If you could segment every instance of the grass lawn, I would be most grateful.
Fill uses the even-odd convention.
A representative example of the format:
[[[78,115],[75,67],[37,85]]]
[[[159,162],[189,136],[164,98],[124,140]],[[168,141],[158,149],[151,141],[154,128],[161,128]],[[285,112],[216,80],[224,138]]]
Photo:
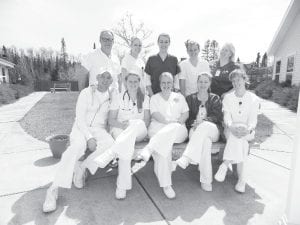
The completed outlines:
[[[77,98],[79,93],[77,92],[58,92],[54,94],[49,93],[44,96],[26,115],[21,121],[21,125],[25,131],[34,137],[45,142],[45,138],[51,135],[56,134],[69,134],[71,131],[75,116],[75,107]],[[258,124],[256,130],[256,137],[254,145],[257,146],[273,133],[273,122],[268,119],[267,117],[262,114],[258,115]]]
[[[69,134],[71,131],[75,116],[75,110],[76,102],[79,92],[56,92],[55,94],[49,93],[44,96],[25,116],[20,123],[24,130],[32,136],[40,140],[45,141],[45,138],[51,135],[58,134]]]

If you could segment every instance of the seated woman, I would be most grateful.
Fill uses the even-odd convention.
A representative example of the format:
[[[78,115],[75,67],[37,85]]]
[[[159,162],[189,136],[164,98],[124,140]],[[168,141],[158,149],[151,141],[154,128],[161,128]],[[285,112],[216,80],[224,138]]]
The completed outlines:
[[[190,140],[181,158],[179,158],[175,163],[184,169],[191,163],[199,165],[201,188],[206,191],[212,191],[212,176],[211,153],[212,142],[218,141],[220,133],[222,132],[222,122],[223,118],[222,109],[222,104],[218,95],[209,92],[212,76],[209,72],[203,72],[198,76],[197,85],[198,92],[190,95],[186,99],[190,110],[189,113],[189,118],[187,121],[187,126],[190,131],[189,134]]]
[[[255,129],[257,122],[257,118],[259,107],[258,97],[253,93],[246,90],[246,85],[248,78],[245,72],[239,68],[230,73],[229,79],[230,79],[233,85],[234,91],[225,95],[223,102],[223,108],[225,128],[225,135],[227,140],[226,145],[224,150],[223,161],[215,175],[215,179],[220,182],[224,181],[228,168],[232,164],[237,164],[238,181],[235,187],[235,190],[241,193],[245,192],[245,187],[246,183],[245,176],[245,164],[248,157],[249,149],[248,141],[254,139]]]
[[[172,184],[171,176],[172,172],[172,148],[174,143],[182,143],[186,139],[188,134],[185,123],[188,117],[188,113],[189,109],[184,97],[179,93],[172,92],[173,84],[173,76],[168,72],[163,72],[159,78],[161,91],[151,97],[150,102],[151,121],[148,129],[148,133],[150,140],[148,144],[140,151],[139,158],[143,160],[139,164],[135,164],[132,170],[135,172],[146,164],[152,154],[154,161],[154,171],[158,179],[160,187],[162,187],[165,194],[168,198],[175,198],[175,193],[171,186]]]
[[[131,160],[134,153],[135,141],[142,141],[147,135],[147,127],[150,121],[149,97],[138,91],[140,80],[139,75],[130,72],[126,75],[125,79],[127,90],[119,96],[119,104],[115,107],[111,107],[109,112],[108,123],[110,126],[110,132],[115,140],[114,144],[104,153],[95,159],[95,162],[103,169],[110,161],[116,157],[119,157],[118,166],[118,173],[116,193],[115,195],[117,199],[122,199],[126,198],[126,191],[131,189],[132,184],[131,171]]]

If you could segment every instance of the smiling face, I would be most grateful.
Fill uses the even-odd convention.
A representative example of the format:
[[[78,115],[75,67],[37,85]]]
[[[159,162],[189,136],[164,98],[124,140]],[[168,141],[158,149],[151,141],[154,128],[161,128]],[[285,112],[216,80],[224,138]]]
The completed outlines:
[[[197,88],[199,92],[202,91],[208,91],[209,87],[210,89],[211,82],[208,76],[206,75],[199,75],[197,82]]]
[[[125,78],[126,86],[128,91],[137,91],[138,88],[140,84],[140,79],[138,75],[134,74],[130,74]]]
[[[221,49],[220,54],[220,58],[226,59],[230,59],[232,55],[232,53],[227,46],[225,46]]]
[[[237,75],[235,76],[231,79],[234,90],[238,91],[240,90],[244,90],[245,88],[246,82],[244,78],[240,75]]]
[[[173,85],[173,80],[172,75],[161,75],[160,82],[160,87],[162,92],[166,94],[166,93],[170,93],[172,91]]]
[[[100,38],[101,49],[106,55],[110,55],[111,53],[112,47],[114,42],[114,38],[113,34],[108,31],[105,31],[101,33]]]
[[[142,45],[142,41],[141,43],[140,39],[136,38],[132,41],[131,46],[131,52],[135,55],[139,55],[140,51],[141,53]]]
[[[200,50],[198,45],[196,44],[189,44],[187,47],[187,52],[190,58],[197,58],[199,54]]]
[[[98,90],[102,91],[106,91],[112,83],[113,80],[111,74],[108,72],[104,72],[104,73],[97,75],[98,86]]]
[[[165,53],[167,52],[170,45],[170,41],[169,37],[162,35],[161,35],[158,40],[158,43],[159,51]]]

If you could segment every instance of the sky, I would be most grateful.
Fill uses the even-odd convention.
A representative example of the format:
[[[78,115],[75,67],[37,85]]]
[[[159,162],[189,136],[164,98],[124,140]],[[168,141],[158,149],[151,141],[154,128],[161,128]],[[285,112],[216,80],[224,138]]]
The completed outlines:
[[[67,52],[76,56],[85,54],[92,51],[94,41],[99,47],[99,34],[102,29],[109,29],[116,26],[119,20],[127,13],[131,13],[136,21],[143,22],[147,28],[153,31],[151,39],[155,44],[159,33],[169,33],[171,37],[170,53],[180,58],[187,57],[184,41],[192,39],[200,43],[201,48],[207,39],[215,39],[221,45],[227,42],[233,43],[236,49],[236,56],[243,62],[247,63],[255,60],[257,52],[266,52],[291,0],[187,0],[182,1],[168,0],[129,0],[125,1],[117,0],[0,0],[0,45],[10,46],[14,45],[18,48],[32,48],[37,49],[44,47],[59,51],[61,45],[60,41],[63,36],[66,42]],[[159,50],[155,45],[151,53],[155,53]]]

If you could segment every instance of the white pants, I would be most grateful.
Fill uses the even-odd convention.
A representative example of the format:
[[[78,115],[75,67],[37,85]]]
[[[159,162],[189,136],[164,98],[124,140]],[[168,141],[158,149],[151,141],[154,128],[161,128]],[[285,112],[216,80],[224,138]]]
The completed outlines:
[[[254,139],[255,134],[254,130],[252,133],[245,136],[241,138],[238,138],[232,134],[229,130],[230,129],[225,129],[225,134],[227,141],[226,140],[226,145],[224,151],[223,160],[228,160],[232,162],[230,163],[239,163],[243,162],[247,159],[249,151],[249,141]]]
[[[135,145],[135,141],[142,141],[147,135],[147,129],[145,124],[143,120],[136,119],[136,120],[129,120],[129,126],[124,130],[117,128],[113,128],[111,131],[112,136],[115,138],[115,143],[111,146],[111,150],[116,153],[119,159],[118,164],[118,168],[117,187],[121,189],[128,190],[132,188],[131,164],[131,161],[134,153]]]
[[[194,131],[192,127],[189,135],[190,139],[184,152],[182,155],[187,157],[192,161],[191,163],[199,165],[200,177],[200,183],[212,183],[212,171],[211,156],[211,152],[212,142],[218,141],[219,137],[219,131],[216,124],[207,121],[203,121]]]
[[[166,187],[172,185],[171,174],[172,176],[172,149],[174,143],[181,143],[185,141],[188,135],[188,131],[184,125],[177,123],[173,123],[165,125],[166,124],[160,124],[156,123],[156,125],[149,126],[148,133],[151,139],[148,144],[143,150],[149,150],[149,149],[153,151],[152,155],[154,162],[154,172],[157,176],[160,187]]]
[[[62,155],[61,161],[58,166],[58,169],[53,182],[53,186],[67,188],[71,188],[74,169],[75,165],[78,161],[84,154],[86,150],[87,146],[87,141],[84,136],[82,132],[78,129],[76,125],[74,125],[71,132],[70,137],[70,145]],[[82,167],[89,169],[92,174],[94,174],[98,168],[97,164],[92,160],[103,152],[113,144],[114,140],[108,132],[104,128],[94,127],[90,127],[90,131],[97,141],[97,146],[96,150],[85,159],[82,163]]]

